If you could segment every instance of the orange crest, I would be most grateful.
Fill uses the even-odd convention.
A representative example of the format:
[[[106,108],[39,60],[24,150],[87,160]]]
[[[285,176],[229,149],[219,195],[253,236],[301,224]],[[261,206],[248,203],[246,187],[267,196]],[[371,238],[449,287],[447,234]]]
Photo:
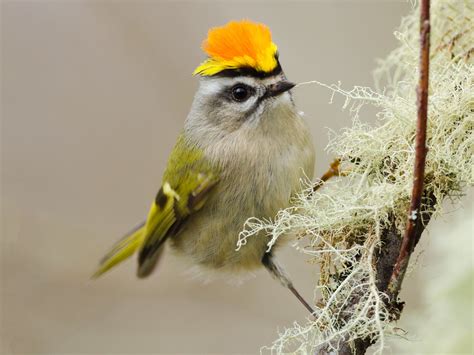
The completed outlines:
[[[271,33],[268,27],[263,24],[252,22],[248,20],[233,21],[224,26],[210,29],[208,33],[208,37],[203,43],[202,48],[208,54],[209,58],[205,61],[194,71],[194,75],[211,76],[227,69],[233,69],[250,68],[256,70],[257,72],[270,73],[278,66],[277,56],[277,47],[272,41]]]

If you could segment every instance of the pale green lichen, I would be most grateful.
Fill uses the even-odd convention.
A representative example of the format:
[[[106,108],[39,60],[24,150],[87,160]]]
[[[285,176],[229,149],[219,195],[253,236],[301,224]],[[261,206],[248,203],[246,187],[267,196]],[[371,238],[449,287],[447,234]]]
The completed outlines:
[[[243,246],[248,238],[256,237],[261,230],[272,236],[269,249],[280,236],[290,234],[297,236],[295,246],[304,253],[313,257],[320,268],[320,279],[315,291],[323,296],[316,308],[316,316],[305,324],[296,323],[281,333],[279,338],[270,346],[263,348],[275,353],[313,353],[322,346],[336,351],[341,340],[370,337],[378,342],[377,353],[385,348],[385,337],[395,333],[383,300],[385,295],[377,290],[374,269],[374,250],[379,245],[381,229],[394,222],[401,235],[404,229],[413,180],[415,122],[417,116],[416,101],[416,89],[418,82],[419,33],[419,12],[416,6],[410,15],[403,19],[397,35],[401,45],[379,63],[376,74],[376,90],[358,86],[350,91],[343,90],[340,85],[325,85],[335,94],[342,94],[346,99],[345,105],[354,118],[352,127],[331,136],[327,151],[341,159],[341,170],[348,172],[347,176],[328,181],[316,194],[308,187],[295,200],[294,207],[282,211],[272,220],[249,219],[240,235],[238,246]],[[434,215],[441,213],[441,202],[447,198],[456,199],[467,187],[473,185],[474,121],[474,5],[468,1],[436,0],[431,4],[431,42],[428,128],[427,132],[429,152],[427,157],[425,189],[437,200],[431,208]],[[366,103],[380,108],[376,127],[365,124],[359,117],[359,111]],[[358,303],[341,325],[339,315],[343,308],[357,294]]]

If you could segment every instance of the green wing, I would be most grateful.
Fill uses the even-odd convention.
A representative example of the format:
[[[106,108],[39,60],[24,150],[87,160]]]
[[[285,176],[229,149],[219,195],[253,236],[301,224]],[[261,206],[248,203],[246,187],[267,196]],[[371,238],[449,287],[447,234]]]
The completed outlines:
[[[140,228],[133,231],[117,243],[101,262],[94,276],[97,277],[130,256],[138,249],[139,251],[137,276],[146,277],[152,272],[162,251],[164,242],[179,231],[190,215],[203,207],[212,189],[218,182],[218,171],[212,167],[204,157],[202,151],[190,146],[181,134],[170,156],[167,168],[164,174],[162,185],[151,205],[146,222]]]
[[[208,198],[209,193],[218,181],[218,171],[212,169],[200,150],[194,147],[190,147],[183,135],[181,135],[170,157],[167,168],[164,174],[162,185],[150,209],[144,231],[145,236],[139,252],[137,276],[146,277],[152,272],[159,258],[163,244],[171,236],[177,234],[190,215],[200,209]]]

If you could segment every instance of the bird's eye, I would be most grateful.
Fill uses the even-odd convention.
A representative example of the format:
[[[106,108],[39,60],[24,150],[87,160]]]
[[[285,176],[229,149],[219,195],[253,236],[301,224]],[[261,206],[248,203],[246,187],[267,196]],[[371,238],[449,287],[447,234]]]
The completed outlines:
[[[248,99],[250,95],[250,91],[249,90],[246,86],[240,84],[238,85],[237,85],[232,88],[232,99],[238,102],[242,102]]]

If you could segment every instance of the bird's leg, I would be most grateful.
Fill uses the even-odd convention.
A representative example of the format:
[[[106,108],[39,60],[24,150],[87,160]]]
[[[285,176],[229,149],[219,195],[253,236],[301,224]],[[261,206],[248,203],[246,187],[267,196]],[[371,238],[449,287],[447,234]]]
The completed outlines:
[[[262,262],[265,267],[275,279],[277,279],[282,285],[290,290],[303,305],[313,316],[315,312],[309,304],[305,300],[296,289],[283,268],[275,261],[271,252],[267,252],[269,253],[265,253],[262,259]]]
[[[305,300],[295,288],[292,283],[285,271],[278,263],[276,263],[271,252],[269,252],[264,254],[262,261],[263,264],[273,277],[279,281],[282,285],[290,290],[309,312],[313,315],[315,313],[313,309]],[[319,180],[313,187],[313,192],[317,191],[326,181],[335,176],[344,176],[348,173],[339,171],[340,159],[336,159],[330,164],[330,168],[328,170]]]

